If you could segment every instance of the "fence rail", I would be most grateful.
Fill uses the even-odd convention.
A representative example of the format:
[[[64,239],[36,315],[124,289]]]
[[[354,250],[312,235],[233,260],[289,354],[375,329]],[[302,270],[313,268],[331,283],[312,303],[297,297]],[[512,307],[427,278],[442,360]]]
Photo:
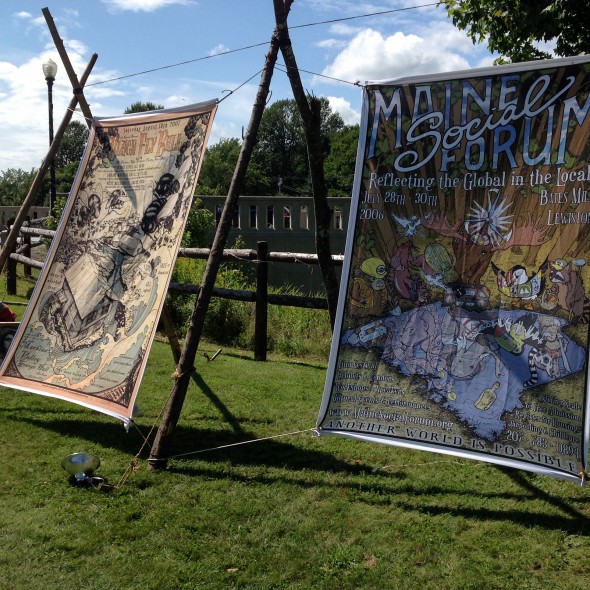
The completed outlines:
[[[257,245],[257,249],[225,249],[221,258],[226,261],[245,261],[255,262],[257,266],[255,291],[242,290],[214,287],[212,294],[215,297],[255,303],[255,333],[254,354],[256,360],[266,360],[267,350],[267,327],[268,305],[276,305],[328,310],[326,298],[268,293],[268,262],[314,265],[319,264],[317,255],[306,253],[268,252],[268,242],[260,241]],[[40,245],[33,242],[32,237],[53,238],[56,231],[39,228],[22,227],[17,245],[8,258],[7,269],[7,295],[16,295],[17,262],[24,265],[25,275],[30,276],[31,268],[43,269],[44,263],[32,258],[32,249]],[[208,259],[211,250],[207,248],[179,248],[178,257],[197,259]],[[201,286],[171,282],[168,288],[169,292],[198,295]],[[334,265],[341,266],[344,258],[342,255],[332,255]],[[168,333],[173,347],[174,334]]]

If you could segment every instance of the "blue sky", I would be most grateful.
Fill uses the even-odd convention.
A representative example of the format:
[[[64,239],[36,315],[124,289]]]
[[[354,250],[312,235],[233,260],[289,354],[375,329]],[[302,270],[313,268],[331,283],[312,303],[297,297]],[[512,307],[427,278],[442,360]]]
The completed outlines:
[[[95,116],[118,115],[135,101],[150,101],[173,107],[227,96],[220,104],[210,139],[210,145],[223,137],[240,137],[248,122],[274,23],[273,1],[265,0],[53,0],[1,0],[0,5],[0,170],[38,167],[48,148],[47,88],[42,71],[42,63],[50,57],[59,65],[53,91],[55,128],[60,124],[71,96],[71,87],[41,11],[47,5],[77,73],[80,77],[93,52],[99,56],[84,93]],[[326,97],[347,123],[358,122],[361,108],[361,89],[352,83],[491,65],[493,58],[484,45],[476,46],[450,23],[445,10],[432,5],[361,18],[352,17],[424,5],[428,0],[376,0],[370,3],[356,0],[295,0],[289,18],[291,39],[306,91]],[[278,69],[273,76],[271,101],[293,97],[286,74]],[[345,19],[311,26],[302,25]]]

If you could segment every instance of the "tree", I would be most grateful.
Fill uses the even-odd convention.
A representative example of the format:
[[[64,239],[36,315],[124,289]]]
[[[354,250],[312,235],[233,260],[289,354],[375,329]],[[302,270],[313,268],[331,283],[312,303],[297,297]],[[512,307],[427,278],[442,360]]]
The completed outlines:
[[[56,171],[56,193],[69,193],[73,184],[80,162],[78,161],[73,161]],[[55,210],[55,203],[54,208]]]
[[[359,124],[346,126],[342,129],[329,134],[330,148],[324,162],[325,178],[329,197],[350,197],[352,191],[359,134]]]
[[[257,138],[257,143],[253,156],[253,162],[265,175],[271,189],[279,190],[279,182],[281,192],[294,193],[310,193],[309,166],[303,122],[295,100],[291,99],[283,99],[275,102],[264,111]],[[320,134],[322,138],[322,149],[324,156],[328,153],[330,144],[329,138],[331,134],[344,128],[344,123],[340,115],[332,110],[326,98],[317,98],[320,115]]]
[[[28,193],[30,187],[36,175],[37,170],[33,168],[28,172],[24,170],[15,168],[10,168],[0,173],[0,202],[3,205],[21,205]],[[45,192],[40,189],[36,204],[43,204],[38,200]]]
[[[82,158],[89,134],[87,126],[79,121],[70,122],[65,131],[54,159],[55,165],[58,170],[65,167],[74,162],[78,163]]]
[[[241,142],[236,138],[222,138],[215,144],[209,146],[206,150],[196,189],[196,194],[209,195],[227,195],[232,177],[241,148]],[[256,194],[267,194],[270,188],[270,184],[267,173],[260,169],[259,163],[250,161],[242,193],[247,195]]]
[[[505,61],[519,62],[552,57],[550,53],[538,47],[540,43],[555,42],[555,53],[560,56],[567,56],[590,53],[590,12],[586,3],[578,0],[448,0],[444,4],[454,24],[461,30],[465,30],[474,43],[487,42],[490,50],[501,54],[500,62]]]
[[[129,114],[156,110],[160,110],[166,108],[162,105],[157,105],[154,103],[149,101],[145,102],[140,101],[136,101],[126,108],[124,112],[125,114]]]
[[[211,212],[204,208],[201,200],[195,199],[188,216],[182,240],[182,246],[189,248],[205,247],[207,244],[207,239],[209,232],[214,225],[214,218]]]

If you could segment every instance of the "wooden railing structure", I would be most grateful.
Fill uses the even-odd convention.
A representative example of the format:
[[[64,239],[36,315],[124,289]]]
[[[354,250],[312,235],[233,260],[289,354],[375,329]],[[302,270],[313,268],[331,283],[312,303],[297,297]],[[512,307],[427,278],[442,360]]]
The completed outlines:
[[[271,262],[314,265],[318,265],[318,258],[316,254],[299,253],[269,252],[267,241],[259,241],[256,249],[227,249],[223,251],[223,261],[249,261],[256,264],[256,283],[254,291],[221,288],[215,287],[212,292],[214,297],[255,303],[255,323],[254,360],[265,361],[267,356],[267,321],[269,305],[277,305],[327,310],[327,302],[325,298],[279,294],[269,294],[268,289],[268,269]],[[33,242],[32,237],[52,239],[56,231],[31,227],[21,227],[19,238],[14,249],[9,255],[6,267],[7,281],[7,295],[16,295],[17,263],[24,264],[24,276],[30,276],[32,268],[43,269],[44,263],[32,258],[32,249],[38,245]],[[207,248],[179,248],[178,257],[198,259],[208,259],[211,251]],[[176,361],[179,353],[175,332],[166,309],[162,318]],[[169,292],[184,293],[197,295],[200,289],[198,285],[185,284],[170,282]],[[331,257],[335,265],[342,266],[344,255],[335,255]]]

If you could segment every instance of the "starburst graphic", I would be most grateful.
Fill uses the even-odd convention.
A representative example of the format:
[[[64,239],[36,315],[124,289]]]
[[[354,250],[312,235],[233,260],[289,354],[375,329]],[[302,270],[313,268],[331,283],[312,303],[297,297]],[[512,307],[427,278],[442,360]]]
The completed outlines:
[[[510,239],[512,232],[511,228],[513,215],[506,213],[511,203],[506,204],[506,198],[500,201],[500,190],[491,188],[488,192],[488,198],[487,209],[478,203],[474,203],[471,208],[468,217],[464,223],[464,228],[472,242],[481,245],[489,245],[496,247]],[[494,193],[495,197],[491,194]]]

